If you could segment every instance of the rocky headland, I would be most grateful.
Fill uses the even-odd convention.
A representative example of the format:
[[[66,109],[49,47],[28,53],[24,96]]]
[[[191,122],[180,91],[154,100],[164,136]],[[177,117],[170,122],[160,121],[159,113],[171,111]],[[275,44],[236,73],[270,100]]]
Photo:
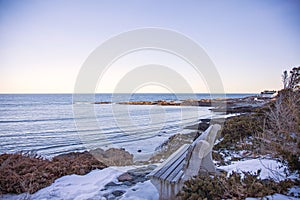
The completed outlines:
[[[257,96],[248,96],[250,97],[240,98],[227,98],[221,99],[223,98],[209,99],[202,99],[198,100],[192,99],[173,101],[167,101],[163,100],[155,101],[134,101],[122,102],[118,102],[115,104],[126,105],[146,105],[169,106],[195,106],[208,107],[212,107],[211,110],[215,112],[238,113],[253,112],[255,109],[260,107],[269,102],[274,100],[273,98],[269,98]],[[111,104],[111,102],[96,102],[93,104]]]

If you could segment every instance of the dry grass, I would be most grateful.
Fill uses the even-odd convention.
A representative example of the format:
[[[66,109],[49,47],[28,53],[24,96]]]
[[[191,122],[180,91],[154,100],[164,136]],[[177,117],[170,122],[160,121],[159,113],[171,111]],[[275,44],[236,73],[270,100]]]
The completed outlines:
[[[277,146],[281,146],[283,150],[288,149],[290,153],[295,154],[299,154],[300,152],[299,148],[300,138],[300,90],[295,91],[287,90],[281,90],[276,100],[273,104],[269,105],[268,109],[265,113],[266,117],[266,122],[265,131],[261,138],[265,141],[272,144]]]
[[[50,185],[54,182],[54,180],[65,175],[74,174],[84,175],[94,169],[102,169],[106,167],[106,165],[99,161],[95,159],[92,155],[87,152],[83,152],[81,153],[71,153],[59,156],[54,157],[51,161],[46,159],[41,158],[36,156],[31,156],[18,153],[19,154],[4,154],[0,155],[0,194],[13,193],[25,193],[23,192],[33,193],[40,189]]]
[[[260,198],[277,193],[283,194],[287,192],[289,188],[295,185],[299,184],[299,182],[295,182],[290,180],[286,180],[278,182],[273,181],[275,180],[265,179],[263,180],[259,178],[261,170],[253,174],[249,172],[243,172],[243,179],[241,174],[234,172],[228,176],[222,173],[214,176],[207,174],[200,174],[192,179],[185,182],[182,192],[179,194],[179,198],[183,200],[191,200],[195,199],[200,200],[208,200],[231,199],[244,199],[248,197],[255,197]]]

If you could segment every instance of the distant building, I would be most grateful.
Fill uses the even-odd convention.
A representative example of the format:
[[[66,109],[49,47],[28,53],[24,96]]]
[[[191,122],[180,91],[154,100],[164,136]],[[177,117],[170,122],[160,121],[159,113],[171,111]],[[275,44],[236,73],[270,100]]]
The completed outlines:
[[[266,90],[262,92],[261,91],[260,97],[267,98],[272,98],[276,96],[277,92],[275,90],[269,91],[270,90]]]

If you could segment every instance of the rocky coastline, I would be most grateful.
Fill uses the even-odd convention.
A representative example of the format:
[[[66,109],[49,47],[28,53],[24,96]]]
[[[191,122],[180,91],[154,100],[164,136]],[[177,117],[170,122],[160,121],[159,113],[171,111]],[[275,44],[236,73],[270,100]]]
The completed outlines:
[[[145,105],[168,106],[191,106],[208,107],[212,107],[211,110],[215,112],[225,112],[229,114],[230,113],[240,113],[251,112],[269,102],[274,100],[274,98],[263,97],[259,96],[248,96],[250,97],[238,98],[227,98],[221,99],[223,98],[211,99],[203,99],[197,100],[193,99],[174,101],[167,101],[163,100],[155,101],[136,101],[118,102],[115,104],[126,105]],[[94,104],[113,104],[110,102],[104,101],[106,102],[94,102]]]
[[[188,134],[175,134],[162,144],[158,146],[154,155],[147,161],[136,163],[133,160],[133,155],[122,149],[116,149],[112,148],[107,150],[99,149],[92,150],[88,152],[75,152],[61,155],[54,157],[51,161],[40,157],[23,154],[0,154],[1,168],[3,172],[0,178],[1,188],[0,194],[15,193],[17,194],[25,192],[32,193],[53,183],[58,178],[70,174],[76,174],[83,175],[88,173],[94,169],[103,169],[109,166],[123,166],[144,165],[134,170],[124,173],[118,177],[118,183],[111,182],[106,185],[103,190],[107,190],[107,197],[114,198],[123,195],[123,191],[118,189],[121,187],[130,187],[135,185],[140,182],[144,182],[148,180],[147,176],[156,166],[156,164],[161,162],[167,158],[184,143],[190,143],[201,134],[201,132],[207,129],[212,121],[209,119],[199,119],[199,122],[193,125],[184,128],[192,131]],[[273,101],[274,99],[269,98],[247,97],[246,98],[236,99],[193,100],[188,100],[180,102],[162,101],[121,102],[118,104],[129,105],[147,105],[170,106],[211,106],[215,103],[219,103],[217,107],[210,108],[213,112],[232,113],[237,113],[248,116],[260,109],[265,105]],[[237,158],[233,157],[229,160],[226,156],[231,155],[228,151],[230,147],[219,145],[213,153],[214,160],[220,164],[228,163],[230,160],[244,158],[244,156],[255,158],[256,152],[248,150],[243,156]],[[108,104],[111,102],[97,102],[94,104]],[[31,182],[26,181],[28,177],[33,177]],[[238,149],[238,145],[244,145],[237,142],[235,149]],[[236,117],[229,117],[234,119],[232,123],[234,124]],[[32,181],[36,183],[32,187]],[[214,122],[218,120],[214,118]]]

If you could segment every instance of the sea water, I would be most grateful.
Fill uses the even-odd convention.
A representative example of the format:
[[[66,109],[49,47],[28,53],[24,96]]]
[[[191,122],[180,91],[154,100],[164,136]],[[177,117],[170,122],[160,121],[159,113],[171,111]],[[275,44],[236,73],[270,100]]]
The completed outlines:
[[[113,104],[90,104],[94,102],[89,102],[79,105],[80,110],[85,111],[85,106],[93,107],[93,115],[74,115],[74,107],[72,94],[0,94],[0,153],[31,152],[47,157],[75,151],[82,151],[97,148],[107,148],[111,147],[124,148],[135,155],[138,152],[146,154],[152,153],[162,142],[172,135],[181,132],[185,132],[184,127],[195,123],[200,119],[213,117],[214,113],[209,110],[210,107],[137,105],[120,105],[116,102],[133,101],[155,101],[159,100],[174,101],[190,99],[205,99],[223,97],[223,95],[197,94],[135,94],[131,95],[121,94],[95,94],[95,101],[100,102],[113,102]],[[226,98],[241,98],[255,94],[227,94]]]

